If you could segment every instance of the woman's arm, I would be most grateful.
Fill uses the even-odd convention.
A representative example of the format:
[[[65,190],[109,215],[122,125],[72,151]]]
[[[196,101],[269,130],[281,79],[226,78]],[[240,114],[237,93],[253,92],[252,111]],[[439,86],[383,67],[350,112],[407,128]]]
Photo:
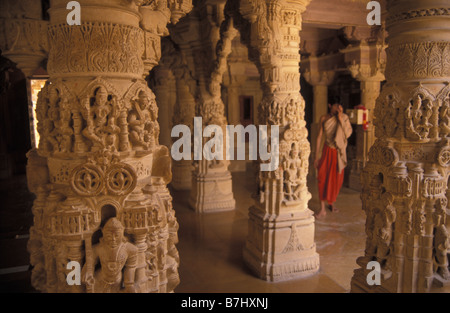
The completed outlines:
[[[316,142],[316,147],[314,159],[314,164],[315,168],[318,168],[319,164],[319,161],[321,157],[319,153],[320,152],[323,135],[323,125],[326,118],[326,116],[322,116],[319,123],[319,131]]]
[[[346,139],[350,137],[353,131],[352,125],[351,124],[347,115],[343,113],[343,108],[341,105],[339,108],[338,116],[338,120],[340,123],[342,127],[342,129],[346,138]]]

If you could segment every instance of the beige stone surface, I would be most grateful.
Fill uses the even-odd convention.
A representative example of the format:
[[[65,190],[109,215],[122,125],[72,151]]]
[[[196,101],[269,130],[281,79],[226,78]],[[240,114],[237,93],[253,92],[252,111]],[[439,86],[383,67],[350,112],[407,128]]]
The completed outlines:
[[[369,161],[362,174],[363,189],[362,194],[363,208],[367,215],[366,226],[367,242],[364,256],[357,259],[360,268],[355,272],[352,282],[352,291],[393,292],[428,292],[436,285],[446,285],[450,276],[448,270],[448,235],[447,231],[449,159],[448,146],[448,109],[450,95],[448,81],[450,75],[448,63],[449,39],[450,34],[448,9],[443,9],[443,1],[400,1],[389,4],[386,24],[389,35],[388,42],[386,76],[387,82],[377,100],[374,113],[375,134],[377,138],[369,153]],[[372,260],[379,261],[382,271],[381,286],[368,287],[365,281],[367,273],[366,264]]]
[[[83,8],[82,27],[70,26],[65,23],[67,2],[56,0],[51,3],[50,22],[41,28],[34,28],[29,24],[45,22],[15,16],[21,46],[11,45],[8,38],[2,38],[2,47],[6,46],[12,60],[20,58],[24,50],[32,51],[29,58],[33,60],[47,43],[42,37],[48,39],[48,61],[47,68],[50,78],[39,94],[36,110],[40,140],[38,148],[28,154],[28,185],[37,197],[32,208],[35,219],[28,244],[33,271],[31,279],[33,287],[42,292],[172,292],[179,282],[178,272],[179,258],[176,248],[178,224],[171,203],[172,199],[166,186],[172,178],[169,150],[159,143],[158,109],[153,92],[148,88],[144,78],[160,58],[160,36],[167,32],[166,25],[171,20],[176,21],[190,10],[191,1],[157,1],[150,4],[132,0],[127,4],[118,0],[108,2],[87,0],[79,1]],[[83,268],[81,285],[69,285],[66,281],[68,261],[77,261]],[[18,66],[28,75],[34,69],[19,62]],[[41,37],[32,33],[40,30]]]

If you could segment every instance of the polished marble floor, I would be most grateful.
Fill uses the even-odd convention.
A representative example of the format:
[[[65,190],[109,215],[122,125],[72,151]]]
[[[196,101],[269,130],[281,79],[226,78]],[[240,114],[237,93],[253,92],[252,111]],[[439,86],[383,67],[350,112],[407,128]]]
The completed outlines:
[[[237,205],[236,211],[201,215],[197,215],[187,207],[188,192],[173,192],[175,200],[174,205],[180,225],[179,235],[180,241],[178,245],[181,260],[180,269],[181,283],[175,292],[207,292],[242,293],[246,292],[301,293],[344,293],[350,291],[350,284],[353,271],[357,267],[356,258],[363,255],[365,238],[364,226],[365,222],[365,215],[361,208],[360,193],[343,187],[335,205],[341,210],[338,214],[329,212],[325,218],[316,221],[316,243],[321,265],[319,273],[311,277],[287,282],[269,283],[256,278],[248,271],[243,262],[242,253],[247,233],[247,215],[248,209],[253,203],[250,196],[254,188],[253,178],[247,173],[233,173],[233,187]],[[319,201],[317,197],[317,188],[315,182],[311,181],[310,191],[313,197],[308,205],[313,211],[319,207]]]
[[[321,268],[318,274],[304,279],[278,283],[269,283],[256,278],[248,271],[243,262],[242,253],[247,233],[247,212],[253,202],[250,196],[254,189],[254,178],[248,173],[239,172],[233,173],[234,191],[238,206],[236,210],[228,212],[199,215],[187,207],[188,192],[172,191],[174,198],[174,206],[180,226],[179,233],[180,272],[181,282],[175,291],[179,293],[191,292],[196,293],[244,293],[249,292],[262,293],[266,292],[277,293],[329,293],[344,293],[350,291],[350,283],[353,271],[357,266],[354,260],[363,253],[365,237],[364,228],[365,215],[361,208],[361,203],[358,192],[343,188],[336,204],[340,209],[339,213],[329,213],[324,219],[316,221],[316,240],[317,250],[320,255]],[[29,257],[26,249],[28,230],[32,223],[31,206],[34,196],[27,191],[25,177],[16,177],[11,180],[0,182],[0,195],[4,200],[0,207],[0,292],[34,292],[29,283],[30,275],[28,268]],[[310,190],[313,196],[309,204],[311,209],[318,208],[317,190],[315,182],[311,180]]]

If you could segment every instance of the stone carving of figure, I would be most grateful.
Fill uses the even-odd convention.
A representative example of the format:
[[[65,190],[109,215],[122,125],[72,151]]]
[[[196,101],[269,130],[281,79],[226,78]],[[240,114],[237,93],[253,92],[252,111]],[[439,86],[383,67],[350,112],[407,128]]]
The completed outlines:
[[[392,204],[392,196],[384,194],[383,199],[383,204],[385,207],[381,214],[378,215],[379,219],[376,223],[378,227],[376,227],[377,249],[376,255],[377,261],[381,264],[384,269],[386,269],[386,263],[388,256],[390,252],[390,247],[392,239],[393,233],[393,224],[396,219],[396,212],[395,208]]]
[[[156,120],[157,118],[157,109],[152,100],[148,97],[144,91],[140,91],[137,99],[132,101],[132,108],[128,117],[128,121],[130,132],[130,142],[135,146],[141,147],[148,150],[155,145],[155,140],[159,135],[159,126]]]
[[[300,185],[299,180],[302,164],[297,146],[294,143],[288,157],[284,160],[283,165],[285,172],[284,176],[285,180],[284,179],[285,185],[285,191],[287,196],[287,200],[290,201],[297,200],[299,196],[298,191],[299,193]]]
[[[447,137],[450,132],[450,109],[449,111],[450,104],[450,100],[448,97],[444,102],[441,109],[440,114],[440,132],[442,137]]]
[[[71,152],[72,144],[72,140],[73,130],[70,125],[72,118],[72,116],[69,101],[66,99],[62,99],[60,105],[60,119],[57,123],[57,127],[59,131],[59,135],[57,139],[59,143],[59,151],[64,153],[67,152]]]
[[[422,122],[419,127],[419,132],[422,138],[428,138],[430,131],[430,130],[433,126],[433,124],[429,122],[433,114],[432,105],[431,101],[425,101],[424,104],[424,111],[422,114]],[[423,103],[421,98],[419,97],[418,97],[422,103]]]
[[[125,288],[124,292],[135,292],[134,284],[135,282],[135,272],[137,264],[137,247],[125,240],[124,235],[124,228],[121,223],[117,218],[110,218],[102,230],[103,236],[98,244],[94,245],[90,254],[86,253],[86,263],[83,269],[83,278],[88,287],[92,288],[93,292],[98,293],[116,293],[122,291],[121,287],[123,282]],[[101,268],[95,271],[95,267],[100,262]]]
[[[299,117],[299,116],[296,103],[295,103],[294,99],[290,99],[290,100],[287,104],[286,109],[286,113],[285,115],[286,121],[283,121],[283,124],[288,123],[294,123],[298,121]]]
[[[445,225],[441,224],[440,226],[436,227],[434,245],[436,261],[438,267],[437,272],[440,275],[446,280],[450,280],[450,273],[448,267],[448,251],[450,247],[449,235],[447,229]]]
[[[108,100],[108,94],[104,87],[99,87],[96,92],[94,105],[90,108],[89,100],[86,99],[83,107],[83,111],[87,124],[86,128],[82,132],[84,136],[92,141],[94,146],[99,149],[108,148],[116,151],[120,129],[116,121],[120,114],[117,99],[113,96],[111,100]]]
[[[59,133],[56,126],[59,121],[59,113],[58,108],[59,96],[57,90],[54,88],[50,88],[46,105],[46,109],[42,110],[43,112],[46,111],[44,121],[43,119],[42,131],[41,136],[42,134],[43,149],[47,152],[52,152],[58,150],[59,144],[55,137],[59,135]]]
[[[423,139],[428,138],[429,132],[433,125],[430,122],[433,113],[432,109],[432,105],[430,101],[426,100],[426,101],[423,100],[421,95],[417,95],[409,106],[406,107],[405,116],[407,128],[407,131],[412,138],[417,139]]]

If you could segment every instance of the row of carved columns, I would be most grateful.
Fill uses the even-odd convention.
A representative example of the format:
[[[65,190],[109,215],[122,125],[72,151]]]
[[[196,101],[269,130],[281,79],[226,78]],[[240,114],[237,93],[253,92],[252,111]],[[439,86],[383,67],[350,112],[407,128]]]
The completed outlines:
[[[192,132],[216,134],[228,125],[221,90],[233,41],[238,32],[259,72],[263,99],[258,105],[258,125],[268,125],[268,144],[280,158],[274,171],[263,171],[268,162],[259,160],[255,203],[249,210],[249,231],[244,251],[244,261],[257,276],[267,281],[279,281],[303,277],[319,272],[319,261],[314,238],[314,217],[307,204],[311,197],[307,185],[310,152],[305,119],[305,102],[300,93],[300,35],[302,15],[311,0],[284,0],[198,1],[190,14],[177,22],[192,9],[190,1],[119,1],[81,0],[83,14],[81,27],[66,24],[66,1],[54,0],[50,12],[50,22],[42,21],[39,14],[24,18],[2,16],[2,54],[14,60],[28,76],[47,56],[49,80],[40,94],[37,106],[38,128],[41,138],[38,148],[29,153],[28,184],[37,197],[33,205],[34,225],[30,231],[29,249],[33,268],[32,283],[36,289],[47,292],[172,292],[178,283],[177,223],[167,185],[172,180],[174,189],[190,189],[190,204],[197,213],[214,212],[236,208],[227,160],[207,160],[193,151],[194,160],[170,161],[170,125],[187,124]],[[447,252],[449,246],[447,224],[450,153],[449,141],[450,123],[449,9],[444,0],[397,0],[388,6],[387,29],[389,33],[386,84],[377,100],[384,65],[379,63],[384,47],[360,45],[346,49],[344,65],[362,85],[362,102],[373,115],[375,129],[364,133],[367,151],[373,142],[362,176],[362,203],[367,216],[365,255],[357,260],[359,265],[352,280],[352,291],[373,291],[406,292],[429,291],[434,283],[445,286],[449,279]],[[327,87],[333,80],[333,71],[312,66],[312,57],[305,77],[314,87],[314,124],[326,111]],[[83,282],[81,286],[68,286],[66,279],[69,260],[82,264]],[[382,267],[382,286],[368,287],[366,280],[369,261],[378,261]],[[157,97],[143,78],[159,63],[151,82]],[[161,37],[169,35],[166,25],[171,22],[170,37],[165,38],[161,56]],[[227,92],[236,100],[232,81]],[[202,124],[195,125],[194,116],[202,117]],[[279,141],[270,135],[279,128]],[[201,136],[201,147],[211,138]],[[173,102],[173,121],[169,115]]]

